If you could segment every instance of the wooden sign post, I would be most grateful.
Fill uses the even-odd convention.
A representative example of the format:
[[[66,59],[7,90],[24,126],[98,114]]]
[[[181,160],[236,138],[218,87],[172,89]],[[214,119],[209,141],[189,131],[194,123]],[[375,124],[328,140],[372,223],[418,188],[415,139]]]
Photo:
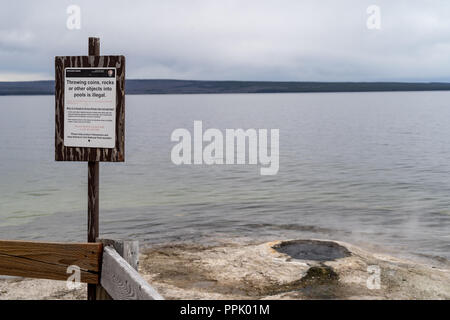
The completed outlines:
[[[99,235],[99,161],[123,162],[125,157],[125,145],[124,141],[125,125],[125,56],[100,56],[100,38],[89,38],[89,45],[88,56],[61,56],[55,57],[55,161],[88,161],[88,242],[95,242]],[[97,286],[88,284],[88,300],[95,300]]]

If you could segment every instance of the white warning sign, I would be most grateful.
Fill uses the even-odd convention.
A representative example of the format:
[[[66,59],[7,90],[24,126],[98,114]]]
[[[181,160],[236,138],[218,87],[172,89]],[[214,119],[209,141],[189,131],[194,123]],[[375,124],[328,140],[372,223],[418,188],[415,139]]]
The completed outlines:
[[[114,148],[116,143],[115,139],[116,121],[116,68],[65,68],[64,89],[64,145],[70,147]]]

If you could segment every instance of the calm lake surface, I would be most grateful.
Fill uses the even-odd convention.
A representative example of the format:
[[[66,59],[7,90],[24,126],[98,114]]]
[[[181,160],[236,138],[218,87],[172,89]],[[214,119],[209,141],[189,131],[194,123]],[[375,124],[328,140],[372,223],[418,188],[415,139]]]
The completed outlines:
[[[171,241],[208,241],[218,238],[278,239],[315,237],[349,241],[358,245],[371,244],[413,255],[441,256],[450,260],[450,92],[402,92],[396,93],[236,94],[186,95],[152,95],[126,96],[126,163],[101,163],[100,193],[101,235],[106,237],[133,238],[150,243],[161,243]],[[84,241],[86,237],[87,183],[87,163],[54,162],[54,98],[50,96],[13,96],[0,98],[0,238],[77,241]],[[194,120],[202,120],[204,129],[211,128],[276,128],[280,129],[280,170],[276,176],[260,176],[259,167],[247,165],[177,166],[170,161],[170,152],[175,143],[170,141],[172,130],[184,127],[192,132]]]

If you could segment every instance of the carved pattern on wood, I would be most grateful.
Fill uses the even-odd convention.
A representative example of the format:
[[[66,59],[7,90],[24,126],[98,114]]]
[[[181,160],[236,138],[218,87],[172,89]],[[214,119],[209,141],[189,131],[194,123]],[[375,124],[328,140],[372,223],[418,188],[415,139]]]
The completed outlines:
[[[140,276],[138,272],[134,269],[111,247],[104,247],[101,278],[100,280],[102,286],[114,300],[163,300],[163,297]]]

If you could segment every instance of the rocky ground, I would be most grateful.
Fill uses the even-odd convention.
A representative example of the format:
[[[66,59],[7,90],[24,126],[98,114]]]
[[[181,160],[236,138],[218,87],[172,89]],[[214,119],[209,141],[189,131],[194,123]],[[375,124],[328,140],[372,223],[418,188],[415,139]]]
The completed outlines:
[[[450,266],[447,260],[428,265],[397,258],[384,254],[371,253],[355,246],[341,242],[317,240],[294,240],[281,242],[257,243],[249,243],[225,242],[212,245],[186,244],[175,244],[152,246],[142,251],[140,258],[140,273],[150,283],[167,299],[450,299]],[[67,290],[65,282],[44,280],[5,279],[0,281],[0,299],[86,299],[85,286],[77,290]],[[375,279],[379,270],[379,289]]]

